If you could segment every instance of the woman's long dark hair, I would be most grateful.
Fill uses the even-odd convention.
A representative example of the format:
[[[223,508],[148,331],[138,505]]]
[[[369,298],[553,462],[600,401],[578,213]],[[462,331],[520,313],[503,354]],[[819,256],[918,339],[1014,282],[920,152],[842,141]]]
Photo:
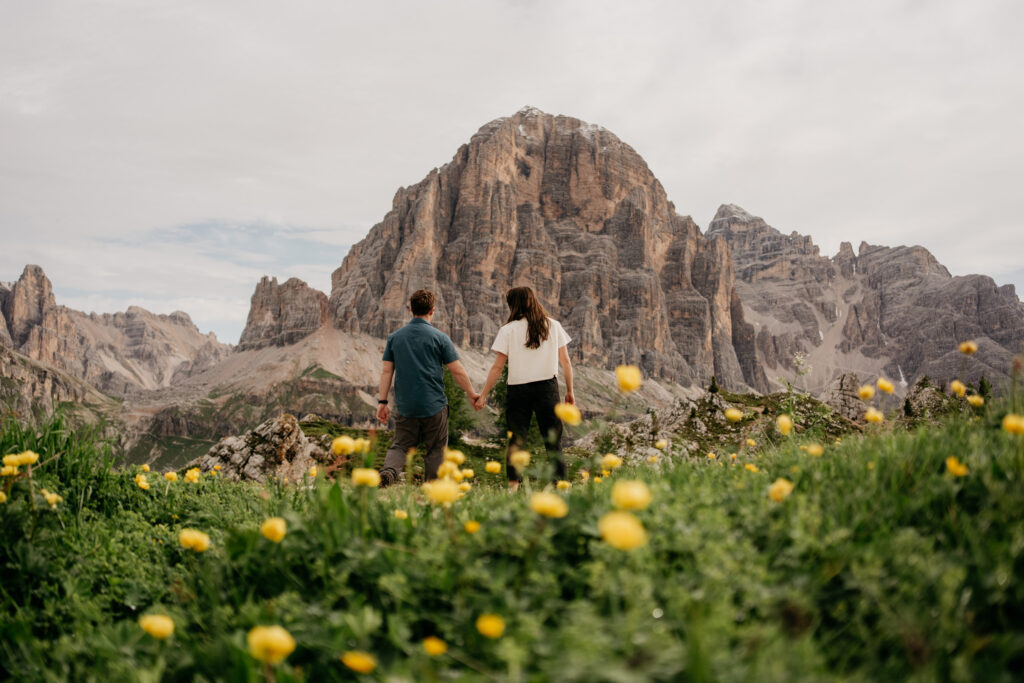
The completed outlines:
[[[527,348],[536,349],[549,337],[549,324],[546,312],[530,287],[517,287],[507,291],[506,300],[510,310],[510,314],[507,323],[526,318],[528,330]]]

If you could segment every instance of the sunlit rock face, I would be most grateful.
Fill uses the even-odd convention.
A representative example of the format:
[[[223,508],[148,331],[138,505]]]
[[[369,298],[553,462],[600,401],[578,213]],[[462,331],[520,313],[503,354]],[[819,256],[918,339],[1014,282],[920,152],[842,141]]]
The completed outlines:
[[[746,322],[734,293],[732,259],[724,241],[705,238],[691,218],[678,215],[641,156],[609,131],[574,118],[550,115],[529,108],[483,126],[448,164],[429,173],[419,184],[397,191],[391,211],[353,248],[333,275],[330,309],[336,327],[383,337],[408,321],[408,295],[420,288],[432,289],[438,296],[435,324],[462,346],[486,347],[508,314],[503,295],[512,286],[531,285],[550,314],[559,319],[575,341],[569,346],[577,362],[606,367],[621,363],[639,364],[647,373],[684,383],[707,383],[714,374],[725,387],[767,387],[756,356],[754,330]]]

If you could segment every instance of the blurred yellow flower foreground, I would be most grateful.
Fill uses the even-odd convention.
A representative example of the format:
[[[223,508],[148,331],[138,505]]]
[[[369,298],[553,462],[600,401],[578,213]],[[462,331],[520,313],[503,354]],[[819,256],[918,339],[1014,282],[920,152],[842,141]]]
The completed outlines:
[[[278,664],[294,651],[296,644],[290,633],[281,626],[275,625],[271,626],[257,626],[248,631],[247,642],[251,656],[258,660],[273,665]]]

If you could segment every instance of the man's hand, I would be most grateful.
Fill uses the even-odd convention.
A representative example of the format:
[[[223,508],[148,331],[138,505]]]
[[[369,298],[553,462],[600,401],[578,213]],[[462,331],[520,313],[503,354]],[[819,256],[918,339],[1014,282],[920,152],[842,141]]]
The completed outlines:
[[[480,410],[486,406],[486,397],[482,393],[474,400],[473,404],[476,411]]]
[[[388,423],[389,415],[390,415],[389,406],[385,404],[379,404],[377,412],[377,418],[381,423],[385,425]]]

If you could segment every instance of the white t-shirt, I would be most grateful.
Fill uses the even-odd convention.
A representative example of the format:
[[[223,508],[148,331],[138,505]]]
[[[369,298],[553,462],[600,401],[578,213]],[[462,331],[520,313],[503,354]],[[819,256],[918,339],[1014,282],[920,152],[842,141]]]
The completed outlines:
[[[558,368],[558,350],[572,340],[557,321],[548,317],[549,327],[548,338],[542,342],[538,348],[532,349],[526,347],[528,336],[528,324],[526,319],[520,319],[506,324],[499,329],[491,349],[504,354],[508,357],[508,385],[514,385],[549,379],[556,376]]]

